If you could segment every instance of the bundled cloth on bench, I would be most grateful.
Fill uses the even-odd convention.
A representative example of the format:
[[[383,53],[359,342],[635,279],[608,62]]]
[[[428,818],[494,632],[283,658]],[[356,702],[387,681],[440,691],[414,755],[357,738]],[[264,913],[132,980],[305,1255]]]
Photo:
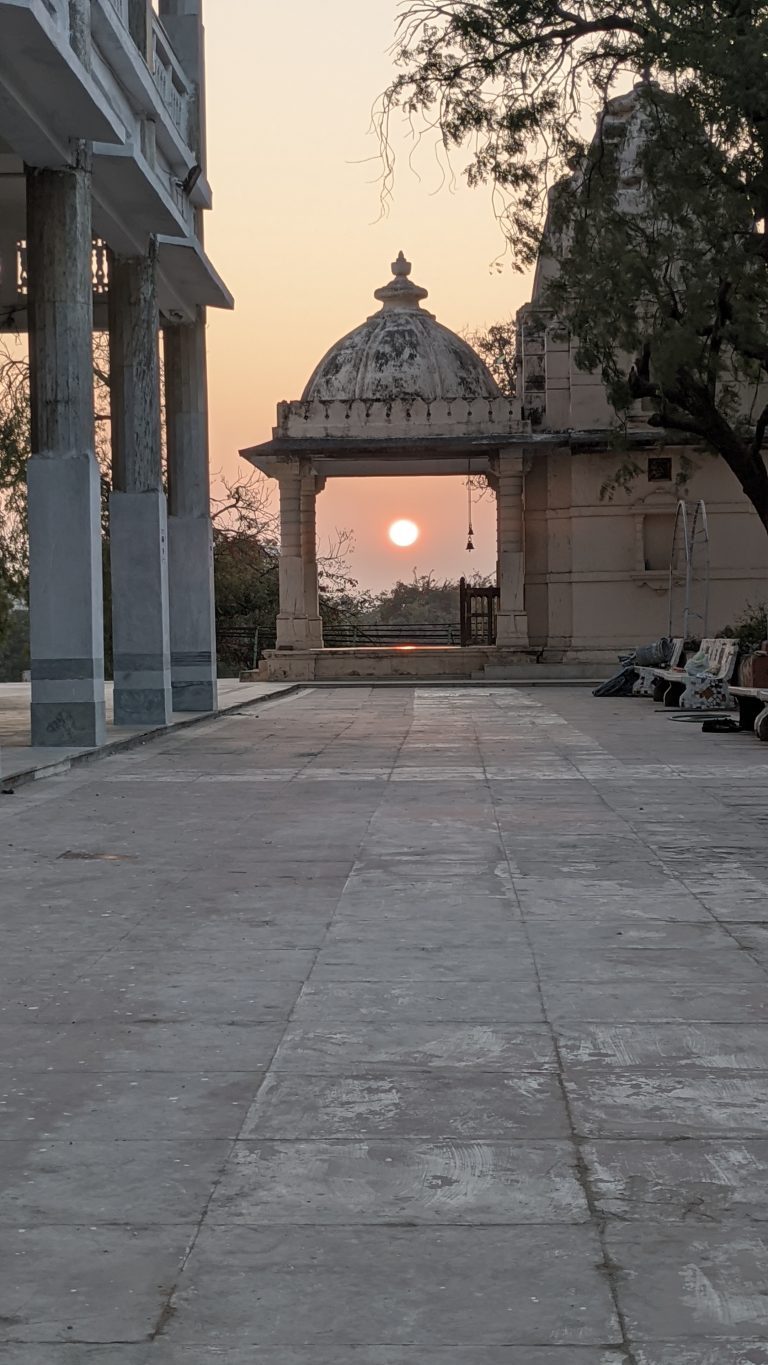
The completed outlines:
[[[632,695],[633,688],[638,678],[637,667],[664,667],[672,657],[674,642],[668,637],[663,637],[648,645],[638,647],[630,654],[621,658],[622,667],[619,672],[593,690],[593,697]]]

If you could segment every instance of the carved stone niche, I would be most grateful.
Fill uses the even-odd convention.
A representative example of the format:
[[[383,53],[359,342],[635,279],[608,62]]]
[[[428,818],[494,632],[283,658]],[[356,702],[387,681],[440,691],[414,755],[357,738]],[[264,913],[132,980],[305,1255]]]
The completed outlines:
[[[636,500],[633,507],[635,538],[635,565],[634,576],[638,583],[661,595],[667,591],[672,553],[677,503],[668,489],[655,489],[642,498]],[[685,574],[684,550],[681,544],[676,549],[675,575],[683,582]]]

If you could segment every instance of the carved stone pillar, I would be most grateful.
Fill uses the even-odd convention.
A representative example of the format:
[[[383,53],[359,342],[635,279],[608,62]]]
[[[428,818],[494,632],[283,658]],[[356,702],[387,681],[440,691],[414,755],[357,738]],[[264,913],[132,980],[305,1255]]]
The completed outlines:
[[[301,518],[302,478],[299,465],[297,461],[286,466],[279,475],[281,540],[279,566],[279,611],[277,619],[277,649],[305,648],[307,643],[307,623],[304,590],[304,566],[302,556]]]
[[[145,257],[111,260],[109,300],[113,470],[113,489],[110,501],[110,552],[112,583],[112,626],[115,724],[135,726],[166,725],[172,714],[170,661],[167,510],[162,481],[159,395],[158,314],[156,283],[156,251],[154,244]]]
[[[499,452],[499,467],[497,501],[499,596],[497,620],[497,646],[527,648],[529,643],[524,597],[524,471],[522,452],[513,448],[507,448]]]
[[[323,630],[319,607],[316,514],[316,497],[323,484],[314,473],[304,474],[301,483],[301,548],[303,567],[304,593],[304,606],[307,625],[307,646],[311,648],[323,648]]]

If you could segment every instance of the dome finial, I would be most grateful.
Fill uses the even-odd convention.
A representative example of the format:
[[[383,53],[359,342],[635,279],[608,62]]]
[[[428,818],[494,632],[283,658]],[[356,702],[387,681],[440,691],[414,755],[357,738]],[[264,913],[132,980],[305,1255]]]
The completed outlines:
[[[389,283],[374,292],[374,297],[381,302],[384,310],[391,309],[419,310],[420,301],[428,297],[428,290],[417,285],[409,279],[412,267],[401,250],[391,266],[393,278]]]

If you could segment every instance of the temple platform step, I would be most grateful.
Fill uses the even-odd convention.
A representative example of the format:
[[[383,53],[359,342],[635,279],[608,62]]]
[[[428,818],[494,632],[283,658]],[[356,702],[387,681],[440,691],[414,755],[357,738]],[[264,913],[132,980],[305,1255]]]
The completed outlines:
[[[258,670],[241,674],[241,680],[278,682],[427,681],[561,681],[589,679],[599,680],[609,675],[610,668],[591,662],[547,662],[541,660],[541,651],[533,648],[517,650],[492,646],[403,646],[375,646],[347,648],[273,650],[265,653]]]

